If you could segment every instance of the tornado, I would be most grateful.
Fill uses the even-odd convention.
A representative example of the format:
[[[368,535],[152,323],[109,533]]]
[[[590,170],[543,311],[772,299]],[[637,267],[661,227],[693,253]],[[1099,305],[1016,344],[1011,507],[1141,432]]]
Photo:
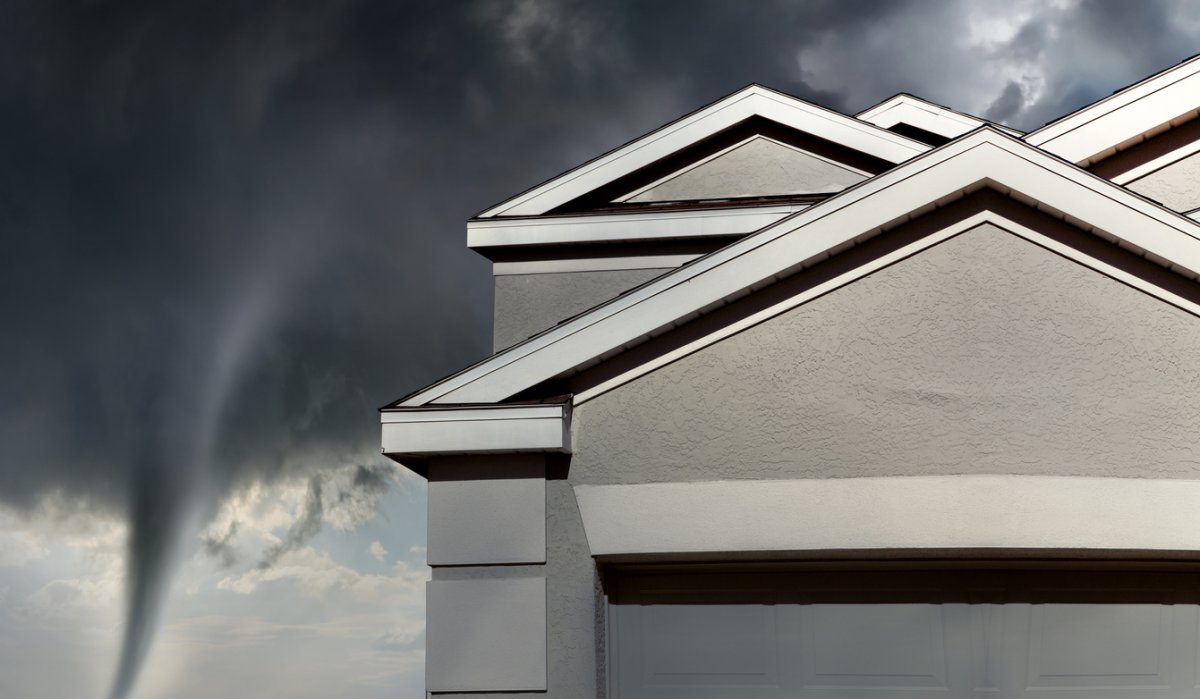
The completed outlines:
[[[224,411],[263,336],[271,330],[278,296],[282,293],[283,281],[279,275],[254,275],[233,294],[216,324],[220,329],[207,355],[192,347],[181,348],[177,370],[144,405],[144,439],[132,471],[127,552],[126,614],[121,651],[109,699],[127,699],[132,695],[159,627],[159,618],[190,536],[198,532],[201,515],[213,501],[219,489],[214,482],[215,459]]]

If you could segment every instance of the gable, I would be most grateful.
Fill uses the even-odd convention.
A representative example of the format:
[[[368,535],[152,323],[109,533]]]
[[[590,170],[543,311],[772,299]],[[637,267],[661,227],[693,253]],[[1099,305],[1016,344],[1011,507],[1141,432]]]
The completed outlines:
[[[869,174],[763,136],[755,136],[684,170],[674,173],[618,200],[633,203],[821,193],[835,192],[868,178]]]
[[[480,213],[478,219],[505,216],[540,216],[608,185],[750,120],[763,120],[858,153],[873,160],[894,165],[908,160],[928,150],[927,145],[856,119],[757,85],[751,85],[714,103],[490,208]]]
[[[993,473],[1196,478],[1200,471],[1193,454],[1194,428],[1200,414],[1200,318],[997,227],[985,223],[897,263],[751,327],[575,407],[572,477],[586,483]]]

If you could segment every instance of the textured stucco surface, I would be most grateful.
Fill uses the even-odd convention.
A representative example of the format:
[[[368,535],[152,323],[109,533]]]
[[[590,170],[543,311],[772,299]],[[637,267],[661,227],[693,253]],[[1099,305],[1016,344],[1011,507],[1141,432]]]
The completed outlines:
[[[1200,207],[1200,153],[1188,157],[1127,184],[1129,189],[1156,200],[1175,211],[1188,211]]]
[[[572,482],[600,484],[698,480],[994,473],[1200,478],[1200,319],[992,226],[981,226],[895,265],[803,305],[579,406],[574,413]]]
[[[494,336],[494,351],[504,349],[583,311],[587,310],[669,270],[665,269],[641,269],[593,272],[577,272],[519,275],[504,275],[495,277]]]
[[[602,670],[597,657],[602,653],[603,623],[603,608],[596,600],[597,576],[574,495],[567,480],[546,481],[547,564],[543,566],[501,566],[436,568],[433,572],[433,580],[504,579],[546,574],[547,661],[548,697],[565,699],[603,697],[603,686],[597,682]],[[529,699],[529,694],[488,693],[489,698]],[[470,694],[438,694],[448,698],[478,696]]]
[[[863,175],[807,153],[761,137],[752,140],[720,156],[667,180],[628,200],[634,202],[667,201],[839,191],[864,179]]]

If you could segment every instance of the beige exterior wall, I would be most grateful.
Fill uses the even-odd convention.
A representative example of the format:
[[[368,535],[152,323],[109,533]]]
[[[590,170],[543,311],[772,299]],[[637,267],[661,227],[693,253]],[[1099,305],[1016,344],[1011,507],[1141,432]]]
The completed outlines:
[[[497,276],[495,280],[494,313],[494,351],[504,349],[581,312],[587,310],[670,270],[666,269],[637,269],[590,272],[575,272]]]
[[[1194,478],[1200,476],[1194,430],[1200,419],[1200,319],[994,227],[982,226],[750,329],[579,406],[574,413],[573,482],[602,483],[993,473]]]
[[[1127,184],[1129,189],[1153,199],[1174,210],[1184,212],[1200,207],[1200,153],[1196,153]]]
[[[866,179],[865,175],[803,151],[759,136],[711,160],[664,181],[630,198],[631,202],[671,201],[807,193],[835,192]]]

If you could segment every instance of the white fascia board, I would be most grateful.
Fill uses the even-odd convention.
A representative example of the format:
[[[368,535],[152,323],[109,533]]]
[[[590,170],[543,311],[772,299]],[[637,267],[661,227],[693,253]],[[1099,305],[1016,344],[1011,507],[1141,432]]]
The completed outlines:
[[[808,207],[808,202],[747,207],[717,209],[681,210],[524,218],[475,219],[468,222],[468,246],[474,248],[653,241],[674,239],[748,234]]]
[[[493,276],[581,272],[612,271],[676,268],[701,256],[699,253],[688,254],[599,257],[526,261],[514,262],[498,262],[493,264]]]
[[[751,117],[759,116],[828,140],[892,163],[901,163],[929,149],[927,145],[855,119],[755,85],[748,87],[686,117],[670,124],[479,214],[478,218],[540,215],[614,180],[659,160]]]
[[[570,448],[570,404],[548,405],[504,405],[446,409],[438,408],[415,410],[386,410],[381,413],[382,433],[382,452],[391,455],[423,456],[468,453],[541,452],[568,452]]]
[[[884,226],[896,226],[932,208],[989,184],[1039,208],[1052,210],[1071,222],[1190,276],[1200,269],[1200,226],[1190,220],[990,128],[983,128],[717,251],[513,347],[407,399],[403,404],[497,402],[536,384],[589,363],[757,287],[828,258],[833,253],[877,233]]]
[[[1021,131],[944,107],[907,94],[899,94],[858,114],[856,118],[886,129],[889,129],[899,123],[905,123],[950,138],[955,138],[982,126],[988,125],[1018,137],[1022,135]]]
[[[955,475],[608,485],[577,485],[574,489],[592,556],[731,552],[978,549],[1200,551],[1200,480],[998,475]]]
[[[1122,144],[1134,140],[1161,125],[1200,109],[1200,56],[1176,66],[1049,124],[1027,135],[1027,142],[1074,163],[1084,166],[1111,152]]]

